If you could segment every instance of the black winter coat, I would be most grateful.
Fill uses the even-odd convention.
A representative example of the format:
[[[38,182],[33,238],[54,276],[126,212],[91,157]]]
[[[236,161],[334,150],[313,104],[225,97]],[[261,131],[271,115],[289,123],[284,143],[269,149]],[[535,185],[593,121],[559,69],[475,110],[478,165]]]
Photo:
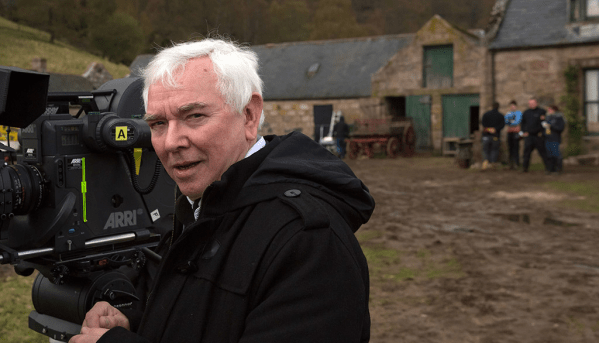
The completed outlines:
[[[542,130],[545,137],[546,141],[556,142],[561,143],[561,135],[565,127],[565,121],[563,116],[561,113],[557,112],[546,117],[546,122],[550,124],[549,134],[547,134],[547,130]]]
[[[504,128],[505,124],[505,119],[504,115],[499,112],[500,111],[494,109],[485,113],[482,118],[482,126],[485,128],[494,128],[496,133],[491,133],[483,130],[483,136],[487,136],[498,137],[500,136],[500,131]]]
[[[530,136],[535,136],[539,134],[544,130],[541,124],[545,119],[546,114],[546,110],[539,107],[534,108],[536,109],[527,109],[523,114],[521,124],[521,128],[523,132],[527,132]]]
[[[346,165],[315,142],[302,134],[294,133],[283,137],[268,136],[266,147],[234,165],[205,191],[198,221],[193,221],[192,212],[186,198],[178,199],[177,216],[186,226],[183,232],[177,226],[173,232],[173,243],[163,260],[137,334],[121,328],[111,329],[99,342],[333,342],[368,342],[370,333],[369,298],[369,280],[367,262],[353,233],[373,214],[374,202],[367,189]]]

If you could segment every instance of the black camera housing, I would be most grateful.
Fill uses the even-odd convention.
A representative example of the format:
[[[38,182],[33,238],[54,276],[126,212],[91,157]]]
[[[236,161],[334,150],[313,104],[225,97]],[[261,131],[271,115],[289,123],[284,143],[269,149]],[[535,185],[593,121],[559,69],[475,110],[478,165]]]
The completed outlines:
[[[32,313],[29,319],[48,316],[80,324],[85,313],[95,301],[106,300],[116,305],[127,306],[139,300],[134,288],[117,270],[126,267],[139,271],[146,260],[143,251],[156,246],[161,235],[172,229],[176,184],[164,170],[152,148],[150,128],[141,117],[145,114],[142,97],[143,83],[140,78],[126,78],[109,81],[97,90],[90,92],[48,93],[49,75],[11,67],[0,67],[0,124],[19,128],[20,151],[1,145],[10,158],[0,168],[0,264],[14,263],[19,273],[25,275],[37,268],[41,273],[34,286],[34,304],[40,313]],[[36,319],[30,327],[48,335],[50,331],[68,338],[73,334],[54,330]],[[84,294],[89,298],[68,301],[71,293]],[[69,114],[75,104],[80,107],[76,115]],[[63,308],[52,312],[54,307]],[[69,308],[76,303],[76,309]]]

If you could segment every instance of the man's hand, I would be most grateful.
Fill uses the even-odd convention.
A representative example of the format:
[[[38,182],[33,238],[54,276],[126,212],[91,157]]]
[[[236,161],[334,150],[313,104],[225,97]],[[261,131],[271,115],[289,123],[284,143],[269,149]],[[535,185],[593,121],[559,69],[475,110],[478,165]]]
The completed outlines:
[[[69,341],[69,343],[96,343],[100,339],[102,335],[106,333],[110,329],[98,328],[94,328],[82,327],[81,334],[72,337]]]
[[[107,302],[97,302],[91,310],[87,312],[85,319],[82,325],[82,328],[98,328],[109,329],[120,326],[130,330],[130,326],[128,318],[117,309],[112,306]]]

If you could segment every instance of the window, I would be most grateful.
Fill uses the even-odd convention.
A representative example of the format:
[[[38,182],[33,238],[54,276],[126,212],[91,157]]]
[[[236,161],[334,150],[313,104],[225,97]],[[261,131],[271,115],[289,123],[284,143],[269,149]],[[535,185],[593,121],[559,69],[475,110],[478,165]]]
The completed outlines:
[[[587,0],[586,3],[586,17],[599,17],[599,0]]]
[[[594,133],[599,133],[599,68],[594,70],[585,70],[585,113],[587,128],[588,131]]]
[[[571,22],[583,21],[594,20],[599,20],[599,0],[570,0],[570,18]]]
[[[453,45],[446,45],[444,46],[438,46],[424,47],[423,70],[423,88],[449,88],[453,87]]]

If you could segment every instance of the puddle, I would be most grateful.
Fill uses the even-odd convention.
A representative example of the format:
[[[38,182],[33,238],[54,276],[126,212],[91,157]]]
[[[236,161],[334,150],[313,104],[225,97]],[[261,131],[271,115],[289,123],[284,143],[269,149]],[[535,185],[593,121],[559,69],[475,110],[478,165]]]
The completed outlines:
[[[512,192],[499,191],[491,194],[492,198],[493,197],[511,200],[516,199],[528,199],[538,201],[556,201],[563,200],[568,197],[563,194],[552,193],[546,192],[537,191],[529,192]]]
[[[531,214],[506,214],[498,213],[494,215],[502,218],[509,221],[514,222],[519,222],[527,224],[531,224]],[[570,227],[579,226],[582,224],[576,223],[571,223],[560,220],[550,217],[544,217],[538,221],[544,225],[549,225],[565,227]]]
[[[530,224],[530,215],[528,214],[500,214],[499,216],[503,217],[508,220],[514,222],[521,222],[525,223]]]
[[[580,268],[584,269],[593,270],[599,272],[599,267],[595,266],[583,265],[576,265],[574,266]]]

